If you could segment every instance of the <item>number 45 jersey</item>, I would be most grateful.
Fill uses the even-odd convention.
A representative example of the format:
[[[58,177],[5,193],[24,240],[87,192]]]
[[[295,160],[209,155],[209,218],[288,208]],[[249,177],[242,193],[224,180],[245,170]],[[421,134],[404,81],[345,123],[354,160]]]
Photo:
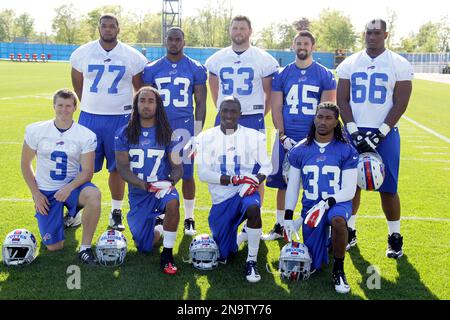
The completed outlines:
[[[71,55],[70,60],[72,67],[83,74],[83,86],[81,104],[81,110],[93,114],[114,115],[127,114],[131,113],[133,94],[132,77],[137,74],[143,71],[148,61],[140,52],[130,46],[119,41],[111,51],[107,51],[103,49],[98,40],[95,40],[79,47]]]
[[[338,67],[336,71],[339,78],[350,80],[350,104],[354,119],[358,127],[377,128],[383,123],[387,115],[393,106],[393,98],[394,88],[397,81],[410,81],[413,77],[413,69],[410,63],[403,57],[387,49],[383,53],[375,58],[371,58],[364,50],[356,53],[345,59]]]
[[[25,143],[32,149],[36,151],[37,158],[35,178],[39,189],[45,191],[55,191],[67,184],[77,176],[80,171],[80,161],[81,155],[90,152],[95,151],[97,144],[96,135],[89,129],[77,123],[73,122],[71,128],[61,133],[56,127],[53,120],[49,120],[31,124],[26,127],[25,134]]]

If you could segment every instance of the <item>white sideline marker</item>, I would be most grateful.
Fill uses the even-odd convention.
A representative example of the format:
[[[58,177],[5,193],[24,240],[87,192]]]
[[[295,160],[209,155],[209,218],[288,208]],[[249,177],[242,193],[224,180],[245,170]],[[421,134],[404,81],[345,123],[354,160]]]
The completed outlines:
[[[427,132],[450,144],[450,139],[447,137],[427,127],[408,117],[404,115],[403,114],[402,118],[413,124]]]

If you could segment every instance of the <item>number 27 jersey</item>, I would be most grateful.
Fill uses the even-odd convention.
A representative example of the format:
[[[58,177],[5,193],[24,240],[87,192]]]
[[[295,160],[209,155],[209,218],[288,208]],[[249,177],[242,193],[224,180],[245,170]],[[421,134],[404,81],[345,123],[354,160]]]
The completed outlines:
[[[410,63],[400,55],[385,48],[384,52],[375,58],[371,58],[364,50],[356,53],[345,59],[338,67],[336,71],[339,78],[350,80],[350,104],[352,111],[353,117],[358,127],[378,128],[384,121],[389,112],[393,106],[393,100],[394,88],[397,81],[410,81],[413,77],[413,69]]]

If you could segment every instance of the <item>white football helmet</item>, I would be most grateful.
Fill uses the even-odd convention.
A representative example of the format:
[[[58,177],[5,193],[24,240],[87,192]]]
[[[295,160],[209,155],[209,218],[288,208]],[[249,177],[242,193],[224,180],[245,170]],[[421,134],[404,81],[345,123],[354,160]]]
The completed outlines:
[[[114,230],[107,230],[102,234],[98,240],[96,247],[96,252],[99,264],[106,266],[112,266],[121,265],[124,261],[127,251],[127,241],[124,235],[120,231]]]
[[[3,260],[6,265],[16,265],[29,264],[35,259],[37,252],[37,243],[36,239],[33,234],[29,231],[25,229],[16,229],[7,234],[3,244],[2,250]]]
[[[189,260],[193,265],[196,268],[200,270],[210,270],[215,269],[218,265],[218,260],[220,255],[218,246],[214,240],[210,235],[206,234],[202,234],[196,236],[191,242],[189,248]]]
[[[303,244],[299,242],[292,241],[283,246],[280,253],[279,270],[281,277],[290,280],[298,281],[300,278],[304,280],[308,279],[311,273],[311,266],[312,260],[310,256],[308,248]]]
[[[357,170],[358,174],[357,183],[360,188],[364,190],[373,191],[378,190],[381,186],[384,180],[385,175],[385,171],[384,164],[381,158],[377,153],[367,152],[359,155]]]

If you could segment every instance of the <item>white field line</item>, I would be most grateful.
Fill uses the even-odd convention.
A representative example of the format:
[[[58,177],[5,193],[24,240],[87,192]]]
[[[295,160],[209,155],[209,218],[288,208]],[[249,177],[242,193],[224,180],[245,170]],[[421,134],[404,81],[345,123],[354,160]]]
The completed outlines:
[[[446,146],[414,146],[414,148],[421,149],[448,149],[448,147]]]
[[[404,115],[403,114],[402,118],[413,124],[427,132],[437,137],[445,142],[450,144],[450,139],[447,137],[429,128],[410,118]]]
[[[19,145],[23,144],[23,142],[7,141],[0,141],[0,145]]]
[[[438,218],[424,217],[406,216],[402,216],[401,219],[404,220],[427,221],[446,222],[450,222],[450,218]],[[32,199],[14,198],[0,198],[0,202],[12,202],[29,203],[33,203]],[[357,219],[385,219],[384,215],[371,216],[359,215]],[[209,211],[211,207],[195,207],[196,210],[201,211]],[[263,209],[261,213],[267,214],[271,214],[275,215],[275,211],[271,210]],[[108,207],[110,206],[110,202],[102,202],[102,205]]]
[[[10,100],[21,99],[38,98],[52,99],[52,95],[49,93],[40,93],[42,94],[28,95],[19,96],[5,97],[0,97],[0,100]]]
[[[411,158],[406,157],[404,157],[400,157],[401,161],[418,161],[426,163],[430,162],[443,163],[450,163],[450,160],[431,159]]]
[[[450,153],[441,152],[443,153],[435,152],[425,152],[422,154],[427,155],[450,155]]]

